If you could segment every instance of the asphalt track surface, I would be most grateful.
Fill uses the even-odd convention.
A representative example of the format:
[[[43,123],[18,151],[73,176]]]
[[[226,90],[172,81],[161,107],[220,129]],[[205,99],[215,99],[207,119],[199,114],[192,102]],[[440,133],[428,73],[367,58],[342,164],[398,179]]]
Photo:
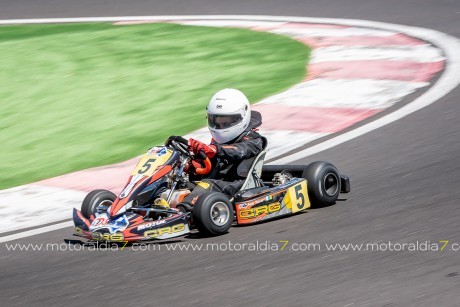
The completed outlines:
[[[0,252],[0,295],[3,305],[126,305],[156,305],[237,306],[242,305],[275,306],[458,306],[460,302],[460,251],[414,252],[327,252],[324,243],[417,242],[447,240],[460,243],[459,203],[460,193],[460,91],[458,87],[439,101],[396,122],[299,162],[330,160],[352,178],[352,193],[336,205],[288,218],[249,227],[234,227],[228,235],[216,238],[186,238],[183,243],[243,243],[288,240],[292,242],[321,243],[321,250],[300,252],[286,250],[275,252],[168,251],[162,245],[161,250],[140,252],[127,249],[122,251],[38,252],[8,252],[3,245]],[[25,1],[0,1],[0,18],[68,17],[191,14],[257,14],[351,18],[373,20],[431,28],[460,38],[460,1],[414,1],[349,0],[335,1],[247,1],[239,0],[220,2],[210,0],[153,2],[148,0],[134,1],[95,1],[29,0]],[[64,239],[71,239],[72,228],[68,228],[19,240],[12,243],[62,243]]]

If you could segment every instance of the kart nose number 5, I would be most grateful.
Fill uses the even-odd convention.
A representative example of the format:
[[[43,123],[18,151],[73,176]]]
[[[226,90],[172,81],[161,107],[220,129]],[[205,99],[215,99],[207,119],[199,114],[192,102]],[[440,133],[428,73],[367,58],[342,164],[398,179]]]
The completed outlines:
[[[134,176],[140,175],[143,176],[152,176],[159,167],[166,164],[168,160],[172,155],[172,151],[165,148],[161,148],[163,152],[159,153],[155,153],[157,152],[151,153],[149,152],[144,155],[134,169],[131,174]]]
[[[291,204],[291,209],[293,213],[306,209],[310,207],[310,203],[307,192],[307,183],[306,181],[302,181],[289,189],[289,196]]]
[[[154,158],[150,158],[139,168],[137,173],[141,175],[142,174],[146,174],[144,173],[148,172],[152,165],[152,163],[156,161],[156,159]]]
[[[302,192],[302,187],[301,185],[297,185],[296,187],[295,185],[295,190],[296,198],[298,202],[297,203],[297,207],[300,211],[301,210],[304,208],[305,204],[305,198]]]

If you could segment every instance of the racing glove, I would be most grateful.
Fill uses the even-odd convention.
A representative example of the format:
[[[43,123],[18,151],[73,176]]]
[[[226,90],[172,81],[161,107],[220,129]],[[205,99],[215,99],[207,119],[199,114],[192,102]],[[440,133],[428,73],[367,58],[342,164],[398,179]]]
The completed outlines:
[[[198,155],[201,150],[203,150],[207,157],[212,158],[214,157],[217,152],[217,147],[214,145],[207,145],[197,140],[190,138],[188,144],[189,142],[189,148],[194,154]]]

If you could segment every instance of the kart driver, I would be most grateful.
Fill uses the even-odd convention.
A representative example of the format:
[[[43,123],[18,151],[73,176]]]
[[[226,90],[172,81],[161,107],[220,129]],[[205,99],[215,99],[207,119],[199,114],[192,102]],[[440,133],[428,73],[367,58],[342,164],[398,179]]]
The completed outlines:
[[[189,150],[198,155],[202,150],[211,161],[213,166],[212,170],[207,177],[197,184],[192,193],[185,197],[182,203],[194,205],[199,196],[210,191],[215,191],[223,193],[230,197],[240,190],[254,159],[266,146],[268,140],[255,131],[262,123],[260,113],[250,110],[250,105],[246,96],[239,90],[227,88],[219,91],[213,95],[207,107],[207,113],[208,127],[212,137],[211,143],[208,145],[192,138],[188,140]],[[188,171],[192,178],[194,169],[201,166],[192,160],[192,164]]]

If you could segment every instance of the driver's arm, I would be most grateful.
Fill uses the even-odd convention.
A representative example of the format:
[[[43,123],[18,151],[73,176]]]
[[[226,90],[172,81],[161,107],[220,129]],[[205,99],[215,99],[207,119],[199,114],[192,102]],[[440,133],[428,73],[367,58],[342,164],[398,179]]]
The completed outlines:
[[[238,142],[231,144],[224,144],[212,143],[212,145],[215,145],[217,149],[216,156],[231,161],[238,161],[250,158],[255,156],[259,154],[263,149],[263,143],[262,138],[248,135],[244,137]]]

